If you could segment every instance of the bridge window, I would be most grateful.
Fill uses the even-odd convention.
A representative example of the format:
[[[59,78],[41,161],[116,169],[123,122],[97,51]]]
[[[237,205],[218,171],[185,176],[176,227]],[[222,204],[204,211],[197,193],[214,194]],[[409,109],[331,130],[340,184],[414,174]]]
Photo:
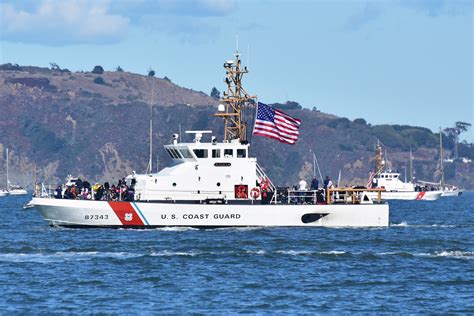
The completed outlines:
[[[233,157],[233,149],[224,149],[224,157]]]
[[[240,158],[245,158],[246,156],[246,150],[244,149],[237,149],[237,157]]]
[[[208,150],[206,149],[194,149],[193,151],[197,158],[207,158],[208,156]]]
[[[191,153],[187,148],[183,148],[179,149],[179,151],[183,157],[183,158],[187,159],[192,158],[194,158]]]
[[[212,152],[212,158],[220,158],[220,149],[213,149]]]
[[[172,148],[166,148],[166,149],[168,153],[172,159],[179,159],[180,157],[179,153],[174,149]]]

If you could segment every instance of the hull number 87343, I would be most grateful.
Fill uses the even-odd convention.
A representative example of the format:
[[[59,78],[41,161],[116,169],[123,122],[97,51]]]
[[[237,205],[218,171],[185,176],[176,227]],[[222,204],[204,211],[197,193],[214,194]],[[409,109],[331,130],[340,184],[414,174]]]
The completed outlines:
[[[99,215],[97,214],[93,214],[91,215],[85,215],[85,220],[106,220],[108,219],[108,215],[106,214]]]

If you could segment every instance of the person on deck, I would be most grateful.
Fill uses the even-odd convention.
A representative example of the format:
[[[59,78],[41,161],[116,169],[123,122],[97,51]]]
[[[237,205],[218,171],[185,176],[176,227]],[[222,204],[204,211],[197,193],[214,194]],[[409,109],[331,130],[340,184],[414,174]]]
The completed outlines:
[[[318,190],[319,184],[319,182],[316,177],[313,177],[312,181],[311,182],[311,190]]]
[[[307,182],[303,179],[302,178],[299,182],[299,184],[298,188],[300,191],[304,191],[307,190]]]

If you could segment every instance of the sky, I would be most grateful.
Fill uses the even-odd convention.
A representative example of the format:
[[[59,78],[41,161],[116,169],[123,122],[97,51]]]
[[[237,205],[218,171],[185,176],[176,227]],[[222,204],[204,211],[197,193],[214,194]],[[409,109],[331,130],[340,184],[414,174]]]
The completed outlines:
[[[403,124],[427,127],[433,130],[453,126],[457,120],[474,124],[474,59],[473,55],[474,29],[474,0],[409,0],[375,1],[341,0],[337,1],[271,0],[115,0],[1,0],[0,5],[0,62],[48,67],[53,62],[72,71],[91,71],[96,64],[113,71],[119,65],[126,71],[145,74],[151,67],[160,78],[166,76],[179,85],[208,93],[215,87],[221,91],[225,89],[223,62],[232,58],[237,48],[250,71],[244,82],[247,91],[266,103],[297,101],[303,106],[350,119],[363,118],[372,124]],[[474,143],[474,126],[460,138]]]

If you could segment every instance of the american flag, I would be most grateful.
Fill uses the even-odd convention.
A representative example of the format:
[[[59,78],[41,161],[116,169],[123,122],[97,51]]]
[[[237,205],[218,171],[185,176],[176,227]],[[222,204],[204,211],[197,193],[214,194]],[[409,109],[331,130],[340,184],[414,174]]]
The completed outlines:
[[[295,144],[298,139],[299,133],[299,127],[301,123],[300,119],[296,119],[281,111],[273,108],[265,104],[258,102],[256,119],[253,134],[275,139],[281,142],[289,144]]]

